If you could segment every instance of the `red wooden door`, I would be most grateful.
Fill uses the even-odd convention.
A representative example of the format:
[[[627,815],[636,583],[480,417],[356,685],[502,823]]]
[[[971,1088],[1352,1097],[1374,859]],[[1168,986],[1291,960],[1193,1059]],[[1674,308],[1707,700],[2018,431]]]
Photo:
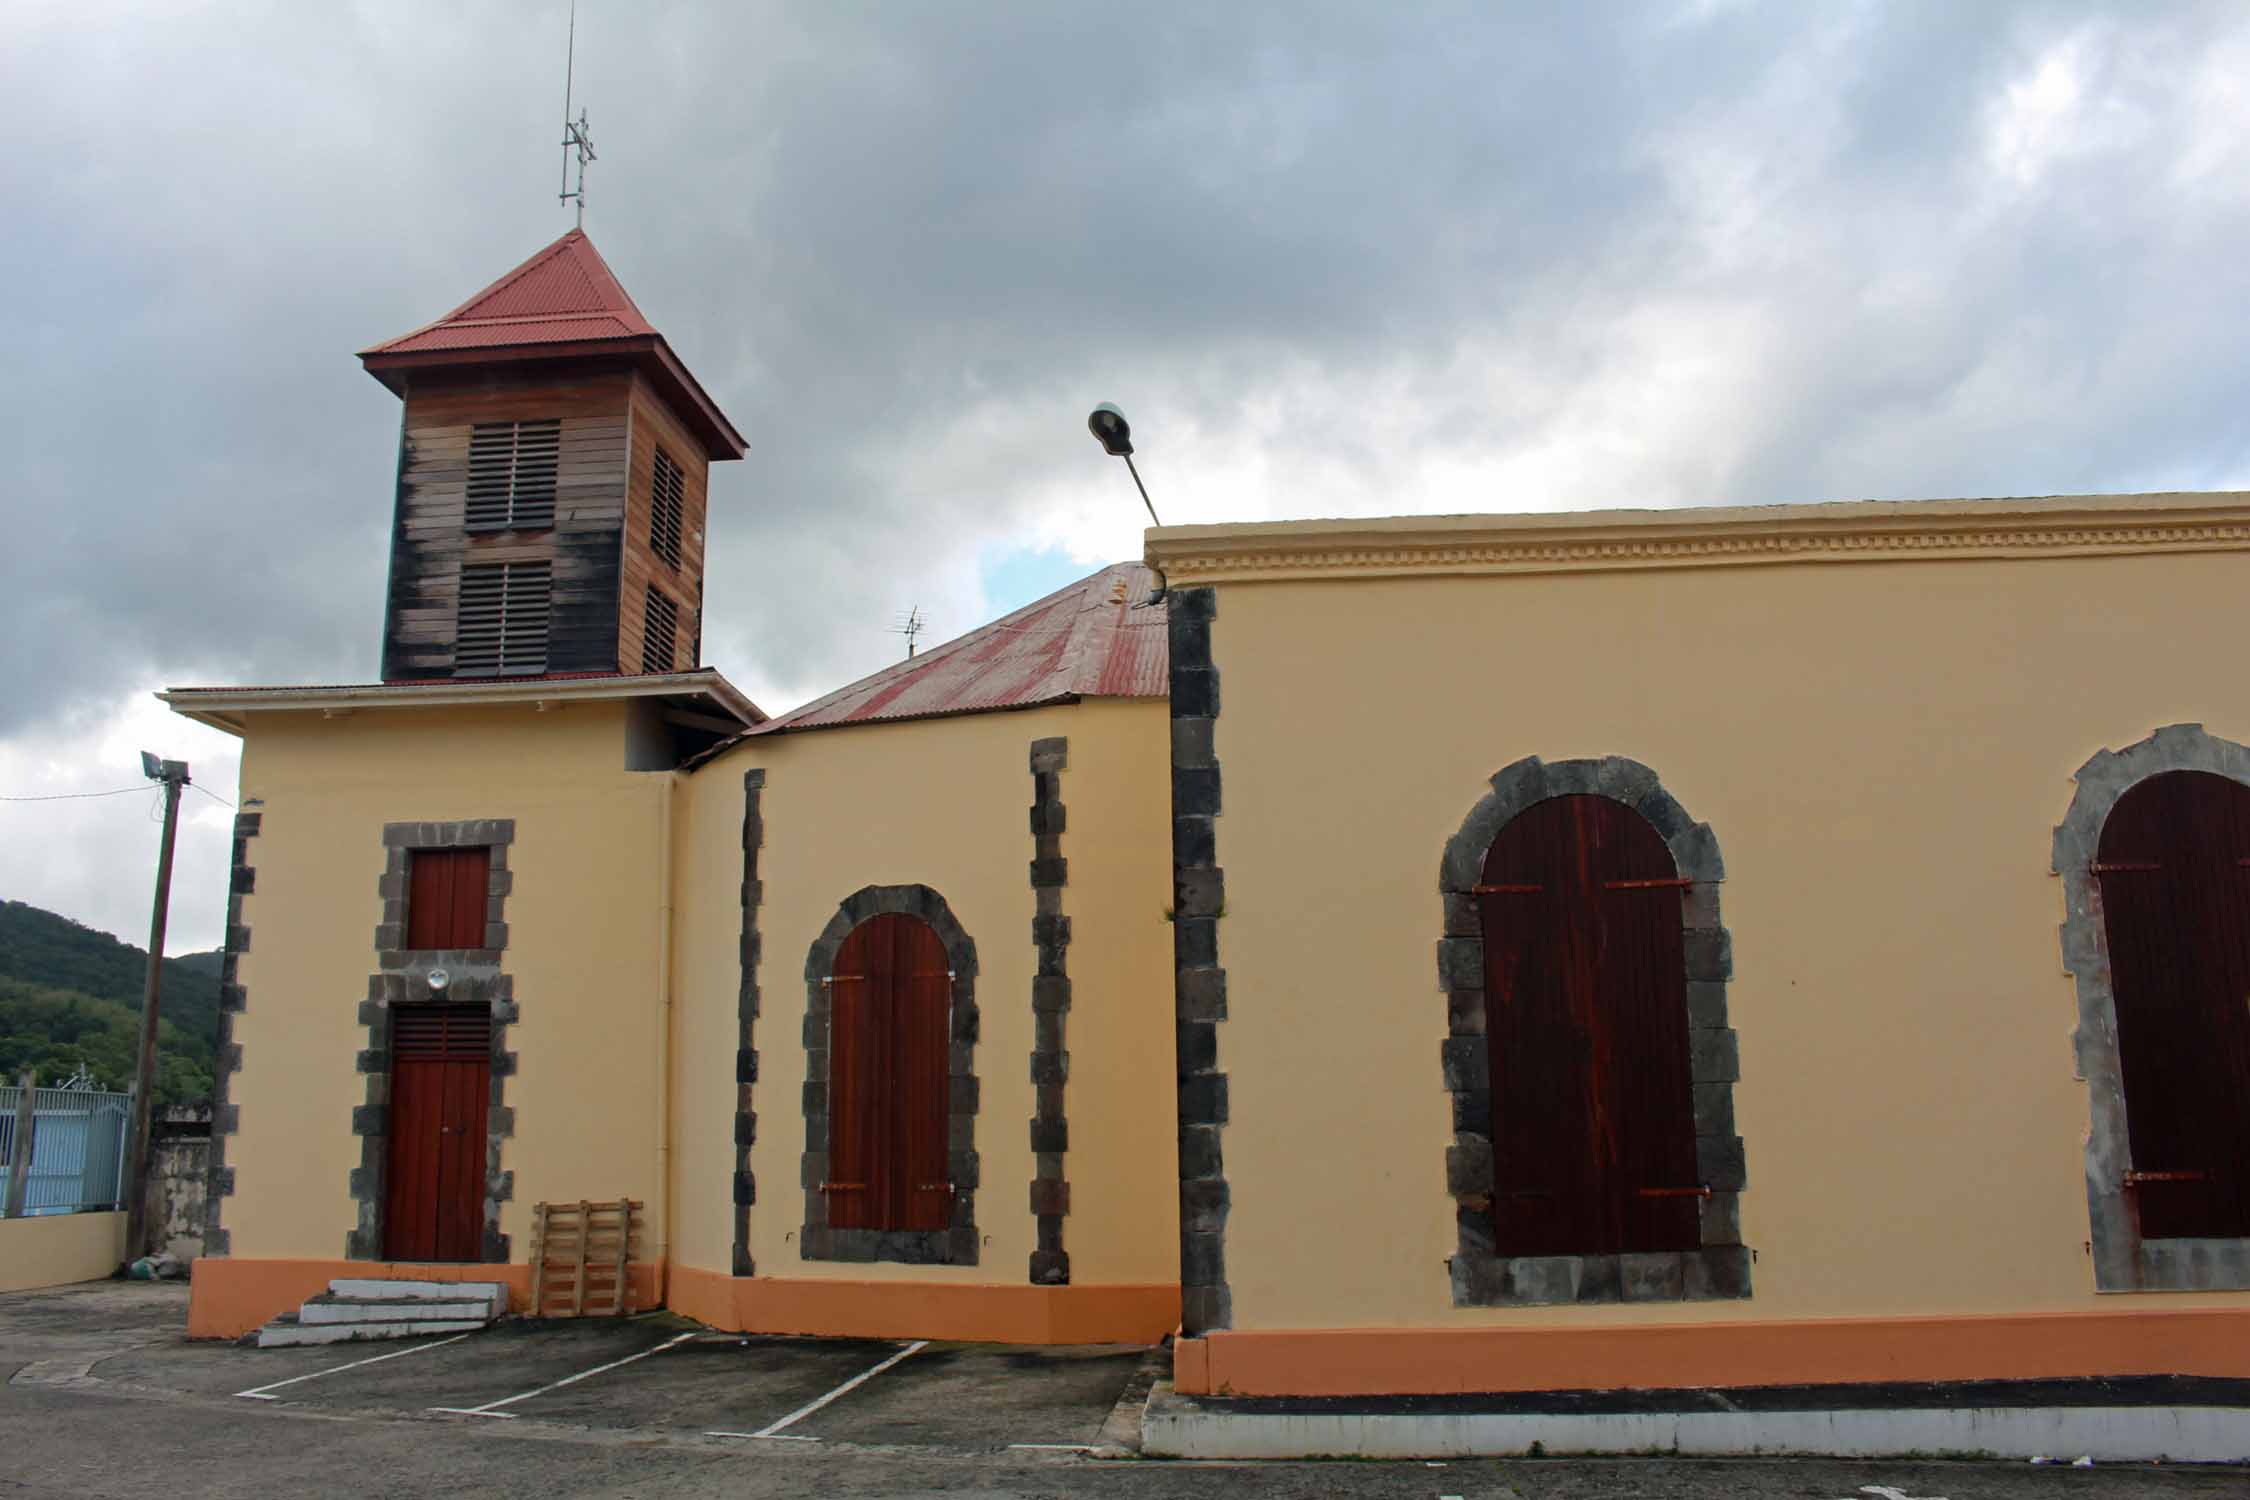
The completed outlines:
[[[2127,1183],[2146,1238],[2250,1236],[2250,893],[2250,787],[2214,774],[2181,770],[2152,777],[2124,793],[2104,824],[2095,866],[2105,913],[2133,1172]]]
[[[490,1010],[488,1005],[427,1004],[397,1006],[392,1015],[393,1048],[384,1229],[386,1259],[402,1261],[476,1261],[482,1258],[487,1109],[490,1072]]]
[[[928,923],[906,914],[883,914],[864,921],[848,935],[837,956],[831,982],[828,1213],[832,1227],[935,1231],[948,1226],[952,1193],[947,1164],[950,982],[943,944]]]
[[[476,949],[484,947],[489,879],[490,850],[484,846],[463,848],[415,850],[410,856],[406,946],[410,949]]]
[[[1608,798],[1573,795],[1536,804],[1505,826],[1487,854],[1479,896],[1486,961],[1486,1001],[1495,1163],[1494,1225],[1502,1255],[1598,1254],[1694,1248],[1699,1242],[1696,1199],[1679,1191],[1697,1186],[1686,1022],[1679,880],[1665,842],[1641,816]]]

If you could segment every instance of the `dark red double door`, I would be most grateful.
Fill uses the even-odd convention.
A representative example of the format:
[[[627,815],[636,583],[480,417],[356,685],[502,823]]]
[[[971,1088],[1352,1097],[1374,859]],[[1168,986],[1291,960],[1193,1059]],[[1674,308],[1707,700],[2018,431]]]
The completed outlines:
[[[885,913],[855,926],[837,953],[831,981],[828,1216],[832,1227],[916,1231],[942,1230],[950,1223],[953,1191],[948,1169],[950,975],[944,945],[929,924],[910,915]]]
[[[401,1261],[474,1261],[481,1260],[491,1031],[490,1007],[482,1004],[398,1005],[392,1013],[392,1067],[384,1231],[386,1259]]]
[[[2183,770],[2148,778],[2121,797],[2104,824],[2096,865],[2108,943],[2132,1166],[2124,1185],[2147,1238],[2230,1238],[2250,1236],[2250,788],[2216,774]]]
[[[1513,1256],[1580,1255],[1691,1249],[1699,1243],[1697,1164],[1687,1034],[1680,880],[1665,842],[1645,819],[1618,802],[1589,794],[1538,802],[1505,826],[1488,852],[1478,893],[1486,960],[1486,1001],[1495,1178],[1493,1221],[1499,1253]]]

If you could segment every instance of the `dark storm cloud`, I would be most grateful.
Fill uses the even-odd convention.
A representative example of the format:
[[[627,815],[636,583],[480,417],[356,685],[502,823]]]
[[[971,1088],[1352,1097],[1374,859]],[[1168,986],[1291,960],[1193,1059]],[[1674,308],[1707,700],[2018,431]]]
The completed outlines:
[[[777,708],[887,660],[891,614],[919,602],[946,634],[978,623],[977,558],[1015,547],[1070,548],[1091,563],[1137,550],[1136,502],[1080,426],[1099,398],[1132,410],[1166,519],[2224,484],[2244,481],[2246,129],[2233,93],[2250,55],[2250,23],[2236,5],[1224,5],[633,5],[584,0],[578,82],[599,146],[588,227],[624,282],[752,440],[752,455],[716,476],[709,655]],[[0,20],[0,194],[12,329],[0,367],[10,539],[0,570],[0,734],[59,747],[64,713],[172,680],[362,680],[374,671],[398,412],[349,352],[434,317],[568,226],[554,202],[563,6],[394,4],[358,8],[236,5],[177,15],[33,5]]]

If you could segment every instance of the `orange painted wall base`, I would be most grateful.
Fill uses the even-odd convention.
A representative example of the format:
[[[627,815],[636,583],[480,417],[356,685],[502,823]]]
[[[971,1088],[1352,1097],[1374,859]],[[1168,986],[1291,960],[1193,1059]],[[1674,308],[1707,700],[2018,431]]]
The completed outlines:
[[[728,1331],[858,1337],[912,1338],[1025,1344],[1156,1343],[1177,1326],[1180,1304],[1176,1285],[1046,1287],[732,1277],[723,1273],[673,1266],[657,1264],[630,1267],[634,1308],[663,1307]],[[195,1338],[237,1338],[319,1293],[335,1278],[504,1281],[509,1285],[512,1311],[526,1311],[530,1288],[529,1265],[440,1265],[327,1260],[222,1257],[193,1261],[188,1333]]]
[[[1177,1326],[1181,1302],[1174,1284],[1055,1287],[744,1277],[682,1266],[672,1270],[670,1306],[680,1314],[728,1331],[826,1336],[905,1338],[1040,1345],[1091,1343],[1157,1343]]]
[[[526,1311],[530,1294],[529,1264],[423,1264],[336,1260],[205,1257],[192,1261],[188,1333],[191,1338],[237,1338],[322,1292],[332,1278],[505,1282],[509,1286],[511,1311]],[[628,1271],[632,1306],[640,1310],[661,1305],[663,1265],[657,1263],[632,1265]]]
[[[2250,1378],[2250,1308],[2145,1308],[2045,1314],[1680,1324],[1635,1327],[1221,1331],[1175,1344],[1174,1388],[1186,1394],[1252,1396],[1369,1396],[1617,1388],[1693,1388],[2171,1374]]]

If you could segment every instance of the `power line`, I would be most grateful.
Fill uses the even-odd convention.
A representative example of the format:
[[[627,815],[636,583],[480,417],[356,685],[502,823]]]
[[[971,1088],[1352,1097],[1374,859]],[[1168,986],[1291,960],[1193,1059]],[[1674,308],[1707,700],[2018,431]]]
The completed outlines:
[[[41,802],[59,800],[71,800],[117,796],[149,790],[146,786],[136,786],[108,791],[66,794],[26,795],[0,795],[0,802]]]
[[[198,783],[188,783],[193,789],[231,809],[235,808],[237,804],[210,791]]]

